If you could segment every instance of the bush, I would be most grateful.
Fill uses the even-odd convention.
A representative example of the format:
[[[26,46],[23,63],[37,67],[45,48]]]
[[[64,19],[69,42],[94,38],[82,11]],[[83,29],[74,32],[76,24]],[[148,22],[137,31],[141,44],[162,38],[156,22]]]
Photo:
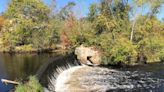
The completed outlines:
[[[16,87],[16,91],[14,92],[43,92],[43,89],[41,85],[37,79],[36,77],[32,76],[31,77],[30,75],[29,80],[28,82],[24,84],[20,84]]]
[[[131,43],[131,42],[124,38],[120,38],[122,39],[117,39],[115,43],[112,45],[112,43],[109,49],[109,46],[106,46],[106,48],[104,48],[104,53],[105,51],[104,56],[102,62],[105,64],[119,64],[117,63],[131,64],[135,62],[136,60],[137,53],[136,48],[136,46]]]
[[[16,52],[32,52],[37,50],[33,48],[32,44],[27,45],[17,46],[15,49]]]
[[[162,58],[163,56],[164,58],[164,44],[163,37],[160,36],[156,37],[158,36],[153,36],[150,38],[146,38],[141,41],[140,42],[138,45],[138,52],[140,52],[144,54],[147,58],[148,59],[147,62],[156,62],[161,60]]]

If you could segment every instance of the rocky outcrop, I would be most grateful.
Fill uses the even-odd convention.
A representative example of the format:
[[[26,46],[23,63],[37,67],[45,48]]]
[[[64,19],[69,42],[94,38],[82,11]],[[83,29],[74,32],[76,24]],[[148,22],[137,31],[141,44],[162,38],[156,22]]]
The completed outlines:
[[[77,59],[79,60],[81,64],[88,64],[86,65],[90,64],[89,65],[93,64],[94,65],[100,65],[101,63],[101,55],[102,55],[100,50],[99,50],[94,47],[86,47],[82,45],[78,47],[75,49],[75,54],[77,55]]]

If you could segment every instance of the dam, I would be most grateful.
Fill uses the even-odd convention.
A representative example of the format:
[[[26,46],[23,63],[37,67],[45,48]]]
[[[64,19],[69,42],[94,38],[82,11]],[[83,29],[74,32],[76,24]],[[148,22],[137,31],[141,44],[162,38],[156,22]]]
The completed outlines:
[[[51,64],[45,72],[44,76],[47,70],[48,72],[46,75],[47,81],[43,80],[46,86],[49,91],[47,92],[54,92],[52,91],[59,92],[130,92],[163,92],[164,90],[164,63],[156,63],[140,65],[123,67],[107,66],[93,66],[79,65],[77,62],[76,58],[73,54],[69,54],[59,59]],[[59,62],[58,63],[58,64],[55,63]]]

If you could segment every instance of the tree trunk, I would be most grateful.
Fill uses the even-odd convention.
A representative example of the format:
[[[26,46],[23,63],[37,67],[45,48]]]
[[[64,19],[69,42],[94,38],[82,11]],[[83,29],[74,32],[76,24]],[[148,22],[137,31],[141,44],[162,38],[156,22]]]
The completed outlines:
[[[134,33],[134,29],[136,21],[136,20],[134,20],[132,27],[130,39],[131,43],[133,40]]]

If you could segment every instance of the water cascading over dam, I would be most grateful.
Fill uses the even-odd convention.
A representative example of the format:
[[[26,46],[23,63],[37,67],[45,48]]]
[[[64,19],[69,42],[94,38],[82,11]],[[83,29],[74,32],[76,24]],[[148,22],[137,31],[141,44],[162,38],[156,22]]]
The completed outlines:
[[[68,65],[65,67],[59,67],[55,70],[58,71],[54,73],[54,77],[53,75],[50,79],[49,89],[52,90],[56,92],[109,92],[127,92],[131,91],[136,92],[163,92],[164,90],[164,78],[160,77],[155,74],[158,74],[159,72],[163,73],[163,75],[161,74],[162,77],[164,74],[164,70],[162,69],[158,71],[160,72],[154,71],[144,71],[138,70],[139,66],[138,68],[126,69],[114,69],[102,67],[84,66],[86,65],[80,66],[74,66]],[[149,68],[149,66],[145,66],[145,68]]]

